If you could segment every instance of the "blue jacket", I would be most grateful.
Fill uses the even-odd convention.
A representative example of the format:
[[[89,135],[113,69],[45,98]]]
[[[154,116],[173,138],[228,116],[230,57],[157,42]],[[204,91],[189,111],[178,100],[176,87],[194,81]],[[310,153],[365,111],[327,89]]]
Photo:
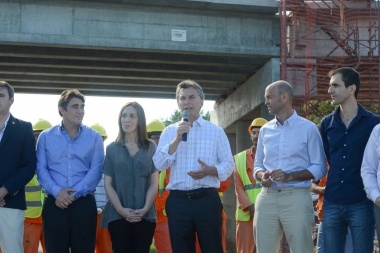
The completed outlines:
[[[16,119],[11,114],[3,135],[0,144],[0,187],[4,186],[8,191],[8,195],[4,198],[6,203],[5,208],[11,208],[24,210],[26,209],[25,196],[25,186],[32,178],[35,173],[36,165],[35,140],[31,123]]]

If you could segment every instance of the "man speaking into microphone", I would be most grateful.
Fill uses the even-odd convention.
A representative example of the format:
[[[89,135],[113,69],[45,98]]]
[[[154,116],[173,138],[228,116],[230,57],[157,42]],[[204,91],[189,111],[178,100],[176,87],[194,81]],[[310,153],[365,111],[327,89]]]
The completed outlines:
[[[222,253],[222,204],[218,194],[219,183],[225,180],[232,174],[234,167],[234,162],[229,142],[223,129],[202,118],[200,113],[205,97],[201,86],[192,80],[186,80],[179,83],[176,90],[176,98],[179,109],[183,114],[183,120],[169,126],[162,132],[157,150],[153,158],[156,168],[161,171],[171,166],[170,181],[166,188],[171,191],[166,203],[166,212],[168,219],[170,237],[173,253],[195,253],[195,239],[197,233],[202,253]]]

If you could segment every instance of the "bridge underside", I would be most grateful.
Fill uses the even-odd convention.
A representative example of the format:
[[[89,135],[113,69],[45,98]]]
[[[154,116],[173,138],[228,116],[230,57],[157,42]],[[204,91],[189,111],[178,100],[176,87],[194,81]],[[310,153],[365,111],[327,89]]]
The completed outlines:
[[[208,100],[223,101],[249,79],[271,58],[279,56],[280,42],[279,20],[277,15],[279,3],[274,0],[236,0],[232,1],[220,0],[83,0],[52,0],[48,1],[42,0],[29,1],[23,0],[2,0],[0,6],[0,79],[9,81],[18,92],[42,94],[59,94],[63,89],[76,88],[88,95],[141,97],[146,98],[175,98],[175,85],[185,79],[193,79],[202,85]]]
[[[184,79],[192,79],[202,84],[207,100],[223,100],[234,91],[268,61],[271,57],[256,57],[241,55],[233,55],[191,52],[155,51],[132,49],[92,47],[75,47],[52,45],[37,45],[21,43],[4,43],[0,44],[0,78],[7,81],[17,88],[17,92],[41,94],[59,94],[63,89],[74,88],[84,91],[85,95],[110,96],[120,96],[154,98],[175,98],[175,86]]]

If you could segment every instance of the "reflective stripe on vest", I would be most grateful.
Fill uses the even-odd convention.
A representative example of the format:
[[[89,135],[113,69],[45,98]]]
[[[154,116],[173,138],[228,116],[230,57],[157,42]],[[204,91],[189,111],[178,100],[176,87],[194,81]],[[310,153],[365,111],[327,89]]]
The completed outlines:
[[[41,187],[37,180],[37,176],[35,175],[32,179],[25,187],[25,193],[27,209],[25,212],[25,217],[30,218],[37,218],[41,215],[42,211],[42,208],[44,200],[44,195]]]
[[[247,160],[246,155],[246,151],[244,151],[234,156],[234,157],[237,169],[244,186],[244,189],[248,197],[252,204],[255,204],[256,198],[259,193],[261,189],[261,184],[257,182],[255,186],[253,186],[249,178],[246,167],[246,162]],[[240,206],[236,209],[236,213],[235,216],[237,221],[249,221],[251,218],[249,211],[243,211]]]
[[[159,196],[161,196],[165,189],[165,184],[166,174],[166,170],[159,172],[159,185],[158,183],[159,189]],[[164,209],[163,208],[163,213],[166,217],[167,216],[166,214],[166,210]]]

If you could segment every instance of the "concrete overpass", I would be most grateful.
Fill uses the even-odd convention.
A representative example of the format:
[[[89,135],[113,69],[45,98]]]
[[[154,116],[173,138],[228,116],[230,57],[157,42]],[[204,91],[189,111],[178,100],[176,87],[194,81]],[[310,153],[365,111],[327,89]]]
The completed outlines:
[[[280,78],[279,60],[280,54],[280,20],[276,14],[279,8],[279,1],[275,0],[90,0],[77,1],[57,0],[0,0],[0,79],[9,81],[18,92],[42,94],[59,94],[63,89],[76,88],[82,91],[85,95],[163,98],[174,98],[176,85],[184,79],[189,78],[199,82],[203,86],[207,99],[215,100],[215,109],[212,119],[225,129],[229,136],[233,152],[238,152],[250,146],[246,130],[253,118],[260,116],[269,118],[263,105],[264,91],[266,85]],[[228,226],[234,227],[233,215],[235,207],[235,201],[224,202],[230,218]],[[228,191],[225,196],[230,200],[234,200],[234,191]]]
[[[220,0],[216,1],[196,0],[169,0],[163,1],[143,0],[65,1],[54,0],[48,1],[0,0],[0,78],[7,80],[15,86],[19,92],[50,94],[58,94],[62,89],[74,87],[84,91],[88,95],[174,98],[174,86],[183,79],[191,78],[202,84],[205,90],[206,98],[221,103],[250,78],[272,58],[279,57],[280,47],[280,32],[279,19],[275,14],[278,10],[279,1],[271,0]],[[225,127],[231,124],[225,123]]]

